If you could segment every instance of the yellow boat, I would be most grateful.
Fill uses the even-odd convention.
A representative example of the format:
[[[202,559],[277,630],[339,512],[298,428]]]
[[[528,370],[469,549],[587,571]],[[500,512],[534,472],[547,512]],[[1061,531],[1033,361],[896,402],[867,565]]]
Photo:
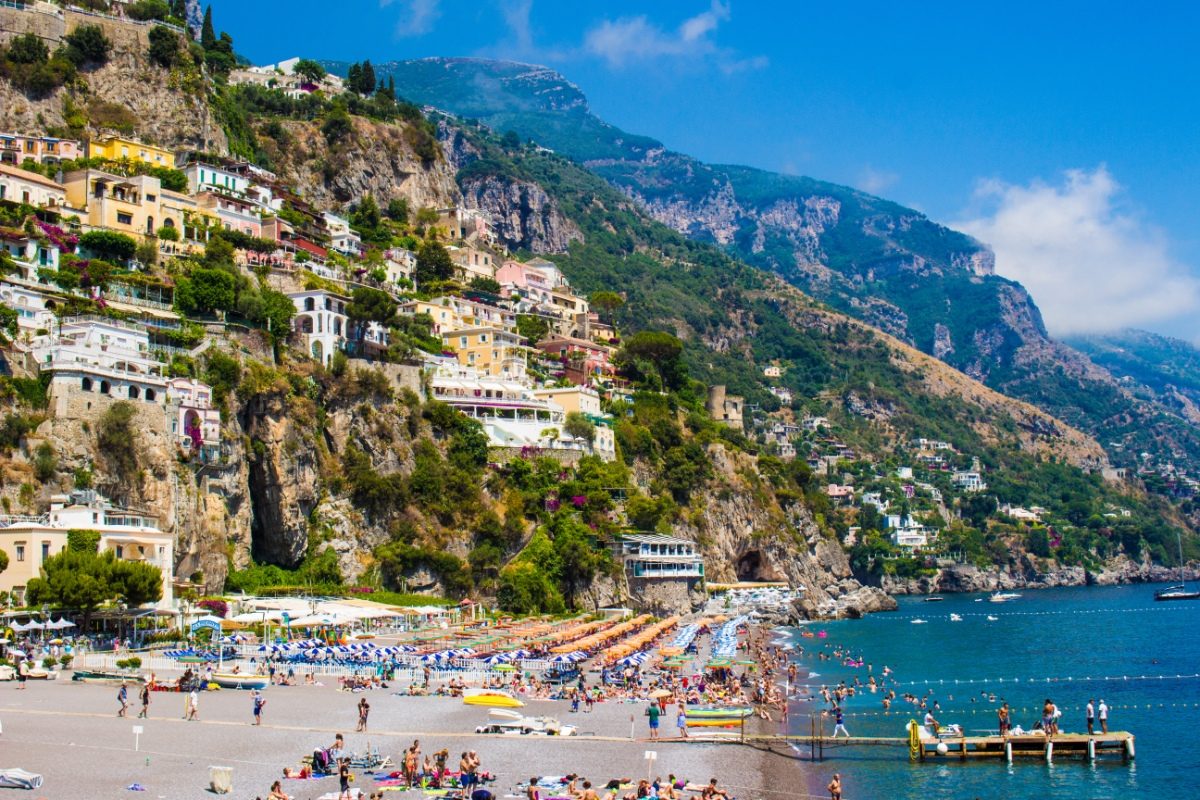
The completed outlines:
[[[743,718],[726,717],[720,718],[692,718],[689,716],[687,720],[687,728],[704,727],[731,727],[740,726],[745,722]]]
[[[473,690],[464,695],[463,703],[467,705],[497,708],[518,708],[526,705],[521,701],[506,693],[490,690]]]

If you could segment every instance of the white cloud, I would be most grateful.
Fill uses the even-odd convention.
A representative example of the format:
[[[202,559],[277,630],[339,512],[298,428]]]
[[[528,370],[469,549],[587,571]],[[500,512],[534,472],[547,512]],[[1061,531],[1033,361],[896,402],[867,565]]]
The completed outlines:
[[[867,164],[863,169],[855,185],[859,189],[869,194],[877,195],[896,184],[900,177],[898,173],[891,171],[877,169]]]
[[[439,0],[380,0],[380,7],[386,7],[396,4],[402,6],[407,12],[397,23],[395,30],[396,36],[405,38],[423,35],[430,32],[440,15]]]
[[[511,45],[517,52],[528,53],[534,51],[534,46],[530,16],[532,9],[532,0],[513,0],[500,3],[500,9],[512,38]]]
[[[991,179],[980,183],[975,196],[987,211],[952,225],[991,245],[995,249],[997,273],[1024,283],[1040,306],[1049,331],[1059,334],[1097,332],[1131,326],[1157,325],[1200,308],[1200,283],[1184,266],[1172,259],[1162,233],[1120,206],[1121,188],[1104,165],[1092,170],[1065,171],[1059,186],[1036,181],[1025,187]]]
[[[742,58],[729,49],[720,47],[713,41],[713,36],[721,24],[730,19],[730,4],[713,0],[708,10],[686,19],[674,30],[664,29],[644,15],[603,21],[586,32],[583,43],[583,50],[586,54],[603,59],[613,68],[624,67],[636,62],[665,58],[712,59],[721,70],[727,74],[765,67],[768,63],[765,56]]]

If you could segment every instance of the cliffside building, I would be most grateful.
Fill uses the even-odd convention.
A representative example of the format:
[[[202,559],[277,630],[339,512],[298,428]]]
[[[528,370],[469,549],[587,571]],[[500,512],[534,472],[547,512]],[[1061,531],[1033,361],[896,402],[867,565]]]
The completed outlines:
[[[727,394],[725,385],[710,386],[707,403],[707,409],[711,417],[715,421],[740,430],[743,428],[743,411],[744,405],[742,397]]]
[[[53,209],[63,206],[66,201],[66,193],[63,187],[54,181],[32,172],[0,163],[0,201],[6,201]]]
[[[171,151],[135,140],[114,136],[108,136],[89,141],[87,148],[88,158],[96,158],[114,161],[131,160],[169,168],[175,168],[175,155]]]
[[[613,547],[615,556],[622,562],[631,597],[638,608],[655,611],[689,611],[693,604],[693,593],[701,588],[704,577],[703,559],[696,551],[694,543],[688,540],[656,534],[628,534],[620,537]]]
[[[83,156],[83,148],[79,141],[45,136],[29,136],[12,133],[0,133],[0,163],[18,165],[28,159],[45,164],[54,164],[66,160],[76,160]]]
[[[157,518],[144,512],[116,507],[94,492],[84,491],[67,496],[58,494],[52,498],[48,513],[36,516],[0,515],[0,548],[8,555],[9,565],[0,575],[0,590],[15,593],[18,604],[23,604],[28,581],[39,576],[45,560],[67,549],[69,530],[93,531],[99,534],[98,551],[112,551],[118,560],[146,562],[162,571],[162,599],[156,604],[156,608],[169,609],[173,604],[174,535],[159,529]]]

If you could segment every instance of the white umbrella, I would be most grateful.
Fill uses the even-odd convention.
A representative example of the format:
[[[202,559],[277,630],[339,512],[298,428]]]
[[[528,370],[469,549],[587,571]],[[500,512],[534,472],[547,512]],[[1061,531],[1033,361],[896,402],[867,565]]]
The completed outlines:
[[[68,628],[76,627],[74,623],[61,617],[60,619],[51,621],[45,625],[48,629],[60,630]]]

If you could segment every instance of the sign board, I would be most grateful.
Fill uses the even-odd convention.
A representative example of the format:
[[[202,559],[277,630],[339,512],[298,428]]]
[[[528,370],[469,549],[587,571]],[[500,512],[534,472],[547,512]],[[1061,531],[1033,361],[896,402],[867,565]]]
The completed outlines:
[[[651,761],[657,759],[657,752],[648,750],[644,754],[644,758]]]
[[[141,735],[144,731],[144,727],[140,725],[132,726],[132,732],[136,735]]]
[[[220,623],[214,620],[200,619],[190,625],[190,632],[195,633],[204,629],[208,629],[219,632],[222,629]]]

